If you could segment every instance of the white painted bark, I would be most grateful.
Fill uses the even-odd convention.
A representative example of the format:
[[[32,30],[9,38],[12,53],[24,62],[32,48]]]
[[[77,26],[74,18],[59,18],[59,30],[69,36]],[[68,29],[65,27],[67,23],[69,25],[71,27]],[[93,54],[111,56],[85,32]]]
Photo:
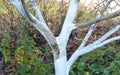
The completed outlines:
[[[40,19],[35,18],[30,12],[30,19],[29,17],[28,15],[29,11],[28,13],[25,12],[28,12],[24,10],[28,10],[24,8],[26,7],[22,4],[23,3],[21,2],[25,0],[11,0],[10,1],[17,9],[26,19],[29,23],[35,27],[44,37],[45,38],[52,49],[53,51],[54,59],[56,59],[60,56],[58,56],[59,51],[58,53],[59,48],[58,48],[56,40],[53,34],[50,30],[46,24],[40,11],[39,10],[38,8],[37,10],[37,6],[35,2],[32,2],[33,7],[35,10],[35,11],[37,14],[39,18]],[[36,22],[33,22],[29,19],[35,20],[34,21]]]
[[[67,64],[67,56],[66,49],[67,43],[69,39],[71,32],[76,28],[74,24],[73,23],[75,16],[76,13],[79,5],[79,0],[71,0],[69,6],[67,14],[64,22],[63,25],[60,35],[56,38],[58,46],[60,50],[60,56],[59,54],[60,57],[57,61],[56,59],[55,66],[55,71],[56,75],[69,75],[69,71],[68,73],[67,69],[68,71],[67,67],[66,62]]]
[[[120,25],[118,25],[114,28],[101,37],[103,36],[91,44],[85,47],[82,48],[80,47],[74,52],[70,59],[68,60],[68,62],[67,62],[67,70],[69,72],[70,67],[73,65],[74,62],[78,59],[79,56],[83,55],[96,49],[96,48],[98,48],[107,44],[109,43],[116,40],[119,40],[120,39],[120,36],[114,37],[109,39],[107,39],[109,36],[111,36],[113,33],[117,32],[118,30],[120,30]],[[106,39],[107,39],[107,40]]]
[[[66,52],[66,46],[70,36],[71,32],[76,28],[74,24],[73,23],[75,17],[75,13],[76,14],[79,3],[79,1],[77,0],[70,0],[69,8],[64,22],[63,25],[60,35],[57,37],[57,42],[60,47],[58,48],[62,48],[60,50],[60,57],[66,56],[67,55]]]
[[[31,24],[42,34],[49,44],[53,51],[54,61],[55,71],[55,75],[69,75],[69,71],[74,62],[76,61],[78,57],[82,55],[92,51],[99,47],[103,46],[111,42],[111,41],[118,40],[120,39],[120,36],[118,36],[108,39],[107,38],[114,33],[120,29],[120,25],[117,26],[108,32],[100,38],[94,42],[87,46],[85,46],[86,43],[91,35],[94,28],[95,24],[92,24],[89,30],[82,43],[78,48],[73,54],[69,60],[67,62],[67,54],[66,49],[67,43],[69,39],[71,32],[75,29],[77,29],[77,26],[74,24],[73,23],[75,16],[76,13],[79,5],[80,0],[70,0],[69,8],[64,22],[63,25],[61,32],[59,36],[55,38],[54,36],[48,27],[39,9],[38,8],[36,3],[32,0],[30,0],[32,5],[33,5],[33,7],[38,17],[38,19],[36,18],[30,13],[31,18],[36,21],[35,22],[35,23],[31,21],[26,13],[23,6],[21,2],[23,0],[9,0],[17,9],[29,22]],[[109,0],[105,7],[105,8],[102,9],[100,15],[97,16],[97,19],[100,19],[103,14],[103,12],[107,9],[108,5],[114,0]],[[57,52],[58,51],[60,52]]]
[[[78,50],[79,50],[85,47],[84,47],[90,36],[91,36],[92,33],[96,24],[92,24],[91,27],[89,28],[88,33],[85,36],[80,46],[78,47]],[[108,2],[106,4],[102,9],[100,13],[98,16],[96,16],[96,19],[98,19],[101,18],[104,13],[107,9],[111,2],[114,0],[108,0]],[[73,56],[71,56],[71,58],[68,60],[67,64],[70,70],[70,68],[77,59],[77,57],[76,58],[74,57],[74,53],[73,53]],[[103,38],[108,38],[106,36],[98,40],[104,39]],[[112,32],[109,33],[113,34]],[[110,34],[109,35],[107,34],[108,36],[110,36]],[[117,29],[115,30],[116,31]],[[75,58],[73,59],[73,58]],[[69,65],[68,64],[69,64]]]
[[[67,60],[66,59],[65,57],[62,57],[60,58],[56,60],[55,59],[54,65],[55,63],[55,75],[68,75],[67,72],[67,68],[65,63],[67,62],[63,60]]]

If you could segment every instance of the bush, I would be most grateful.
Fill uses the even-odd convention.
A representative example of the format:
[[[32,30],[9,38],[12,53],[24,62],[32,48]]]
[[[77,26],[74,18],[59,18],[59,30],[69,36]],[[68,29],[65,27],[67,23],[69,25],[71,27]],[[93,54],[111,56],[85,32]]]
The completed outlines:
[[[120,63],[119,65],[120,59],[119,60],[120,56],[120,55],[117,54],[120,52],[120,50],[119,52],[120,45],[117,44],[113,42],[111,45],[105,46],[94,51],[84,55],[79,58],[81,59],[78,59],[78,60],[73,66],[70,72],[70,75],[119,75],[120,73],[120,69],[119,71],[120,67]]]

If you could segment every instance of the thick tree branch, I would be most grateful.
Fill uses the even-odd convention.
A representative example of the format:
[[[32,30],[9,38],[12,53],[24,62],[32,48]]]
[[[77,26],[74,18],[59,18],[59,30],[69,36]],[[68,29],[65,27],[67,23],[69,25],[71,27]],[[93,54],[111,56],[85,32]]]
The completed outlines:
[[[45,38],[49,44],[53,51],[54,57],[55,60],[59,58],[59,49],[55,38],[51,31],[47,29],[43,26],[45,26],[45,23],[42,22],[36,18],[31,14],[28,12],[25,4],[24,0],[9,0],[18,10],[25,18],[28,22],[34,26]]]
[[[83,40],[81,44],[78,48],[78,49],[82,49],[85,45],[92,33],[96,24],[92,24],[91,27],[90,27],[88,32]],[[98,19],[102,17],[103,14],[113,0],[109,0],[106,4],[102,9],[100,13],[101,14],[95,17],[98,18]],[[78,59],[76,57],[75,60],[71,60],[73,59],[73,56],[71,56],[71,57],[68,61],[69,66],[68,64],[69,68],[73,65],[72,64]],[[70,62],[72,61],[73,63]],[[74,54],[74,53],[73,52],[73,54]],[[69,63],[70,63],[70,64],[69,65]]]
[[[59,45],[61,49],[59,50],[61,50],[60,53],[61,58],[62,56],[66,56],[67,58],[66,54],[67,56],[66,51],[66,49],[67,43],[69,39],[70,35],[73,29],[74,30],[75,29],[75,25],[73,23],[75,16],[76,13],[79,5],[79,1],[81,0],[70,0],[70,2],[66,17],[64,22],[63,25],[60,35],[57,37],[58,46]]]
[[[94,19],[91,21],[83,23],[79,23],[75,25],[78,27],[85,27],[92,24],[97,23],[101,21],[107,20],[115,17],[120,16],[120,10],[119,10],[115,12],[110,14],[97,19]]]
[[[98,40],[92,43],[93,43],[83,48],[79,47],[73,54],[70,59],[68,60],[67,64],[69,69],[72,65],[78,58],[81,55],[81,53],[79,53],[83,51],[82,55],[89,52],[110,42],[110,41],[109,42],[105,42],[105,41],[107,41],[106,39],[111,35],[117,31],[120,30],[120,25],[118,25],[114,28],[101,37],[100,39],[97,40]],[[111,41],[114,41],[115,39],[113,39],[111,38],[112,40]],[[120,38],[117,38],[117,39],[120,39]],[[104,44],[102,44],[103,42]],[[89,49],[91,50],[89,51]],[[83,51],[84,49],[85,51]],[[89,48],[87,49],[87,48]],[[104,42],[105,42],[105,43]],[[81,50],[82,50],[82,51]]]
[[[97,48],[98,48],[107,44],[111,42],[116,40],[120,40],[120,36],[116,36],[116,37],[111,38],[98,44],[94,44],[94,43],[87,46],[79,50],[77,50],[73,56],[73,58],[74,56],[73,60],[76,60],[74,58],[79,58],[78,57],[80,56],[90,52],[96,49]],[[73,63],[72,60],[71,62],[67,63],[67,65],[71,65],[69,64]]]
[[[67,69],[66,65],[67,61],[67,56],[66,49],[67,43],[69,39],[70,35],[73,29],[74,30],[75,29],[75,25],[73,23],[75,16],[79,3],[80,0],[70,0],[70,2],[66,17],[64,22],[63,25],[60,35],[57,37],[57,42],[60,49],[60,59],[59,59],[55,61],[55,64],[56,68],[55,66],[56,71],[55,69],[56,73],[55,71],[56,75],[70,75],[67,73],[70,73],[66,71]],[[63,72],[60,71],[64,70],[63,71]],[[60,68],[62,69],[59,69]]]

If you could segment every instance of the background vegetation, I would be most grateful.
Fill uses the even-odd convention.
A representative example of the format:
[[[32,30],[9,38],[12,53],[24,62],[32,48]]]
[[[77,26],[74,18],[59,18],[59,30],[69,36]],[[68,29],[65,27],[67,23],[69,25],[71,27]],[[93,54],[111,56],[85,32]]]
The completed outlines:
[[[7,75],[54,75],[54,69],[52,53],[50,48],[43,37],[42,37],[40,33],[35,29],[27,22],[24,19],[13,6],[12,6],[5,0],[1,0],[0,3],[0,74]],[[110,44],[96,50],[90,53],[84,55],[80,57],[77,61],[72,67],[70,71],[70,75],[119,75],[120,73],[120,41],[115,41]],[[68,4],[63,2],[56,2],[50,1],[44,2],[40,1],[39,5],[47,23],[50,29],[51,29],[55,36],[57,36],[61,30],[62,24],[64,21],[65,15],[68,8]],[[108,20],[105,22],[99,22],[95,29],[87,44],[88,44],[99,38],[102,35],[117,24],[120,22],[113,19],[112,20]],[[68,59],[74,51],[81,42],[86,33],[88,28],[83,28],[85,29],[80,29],[73,31],[67,47],[68,53]],[[80,9],[78,11],[75,22],[85,22],[90,20],[94,18],[95,14],[95,10],[94,12],[92,7],[91,9],[91,5],[86,9],[85,5],[81,4],[79,8],[83,8],[82,10]],[[111,37],[114,36],[119,35],[119,31],[117,33],[112,35]],[[30,6],[29,10],[33,10],[32,9],[28,2],[28,6]],[[34,14],[34,10],[32,13]],[[77,40],[74,38],[78,38]]]

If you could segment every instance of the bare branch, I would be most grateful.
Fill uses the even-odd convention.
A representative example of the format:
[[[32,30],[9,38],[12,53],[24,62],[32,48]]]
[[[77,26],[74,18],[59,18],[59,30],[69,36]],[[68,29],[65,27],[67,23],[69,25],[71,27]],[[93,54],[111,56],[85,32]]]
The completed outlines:
[[[10,3],[16,7],[16,8],[22,15],[24,17],[27,19],[27,15],[25,13],[23,5],[22,6],[21,0],[9,0]]]
[[[59,58],[59,50],[56,40],[54,36],[50,30],[45,28],[44,25],[45,27],[45,23],[44,23],[40,21],[36,18],[30,13],[27,11],[26,6],[24,0],[10,0],[10,1],[19,11],[25,18],[26,20],[27,18],[27,21],[35,27],[45,38],[52,49],[53,51],[54,58],[55,60]]]
[[[72,60],[74,60],[75,61],[76,58],[78,58],[80,56],[90,52],[96,49],[96,48],[103,46],[111,42],[116,40],[120,40],[120,36],[116,36],[116,37],[114,37],[102,42],[103,43],[95,44],[93,43],[93,44],[91,44],[79,50],[78,50],[74,53],[73,57],[74,57]],[[69,62],[69,63],[67,62],[67,64],[69,69],[69,66],[71,63],[75,63],[72,61]],[[74,58],[75,58],[75,59]]]
[[[30,14],[27,10],[26,3],[25,5],[25,0],[21,0],[22,5],[23,7],[23,11],[24,9],[25,14],[29,20],[30,21],[34,23],[36,23],[36,21],[32,18]]]
[[[107,3],[102,9],[100,13],[103,14],[109,6],[110,4],[113,0],[109,0]]]
[[[79,23],[75,25],[78,27],[85,27],[92,24],[97,23],[101,21],[107,20],[115,17],[120,16],[120,10],[117,11],[108,15],[102,17],[98,19],[94,19],[91,21],[83,23]]]
[[[36,1],[32,0],[30,0],[33,7],[38,17],[38,18],[41,22],[45,24],[45,28],[47,26],[47,28],[45,29],[48,29],[48,26],[46,24],[46,23],[43,17],[41,12],[38,7],[36,3]]]
[[[73,54],[70,59],[68,60],[67,65],[68,65],[68,67],[71,67],[72,65],[77,59],[81,55],[85,54],[86,53],[90,52],[91,51],[99,47],[101,47],[101,44],[104,45],[111,42],[110,41],[114,41],[115,39],[113,39],[111,38],[112,40],[109,41],[109,42],[106,42],[104,44],[102,44],[102,42],[104,42],[106,38],[107,39],[108,37],[117,31],[120,30],[120,25],[118,25],[114,28],[101,37],[100,39],[98,39],[98,40],[92,43],[93,43],[83,48],[80,47]],[[84,52],[81,54],[80,52]],[[120,38],[117,38],[117,39],[120,39]],[[83,51],[83,50],[85,50]],[[107,40],[106,40],[107,41]]]
[[[93,31],[96,24],[92,24],[91,27],[90,27],[88,32],[82,42],[80,46],[78,47],[83,48],[91,35]],[[95,17],[97,18],[101,18],[101,17],[108,7],[113,0],[109,0],[107,3],[102,9],[100,13],[101,14]]]
[[[114,33],[118,31],[119,29],[120,31],[120,25],[117,25],[117,26],[108,32],[96,41],[92,43],[98,44],[102,42]]]
[[[116,37],[111,38],[100,43],[95,46],[96,48],[95,49],[103,46],[111,42],[116,40],[120,40],[120,36],[116,36]]]
[[[85,45],[91,35],[96,24],[92,24],[88,32],[83,40],[81,44],[78,48],[78,50],[82,49]],[[109,0],[107,3],[102,9],[100,13],[101,14],[96,17],[97,19],[101,18],[101,17],[110,4],[113,0]],[[68,59],[68,64],[70,65],[67,66],[71,67],[73,63],[77,60],[77,58],[72,57],[74,56],[74,52],[73,54],[69,60]],[[73,59],[74,59],[74,60],[73,61]],[[71,63],[71,62],[72,62],[72,63]],[[69,64],[69,63],[70,63],[70,64]]]

